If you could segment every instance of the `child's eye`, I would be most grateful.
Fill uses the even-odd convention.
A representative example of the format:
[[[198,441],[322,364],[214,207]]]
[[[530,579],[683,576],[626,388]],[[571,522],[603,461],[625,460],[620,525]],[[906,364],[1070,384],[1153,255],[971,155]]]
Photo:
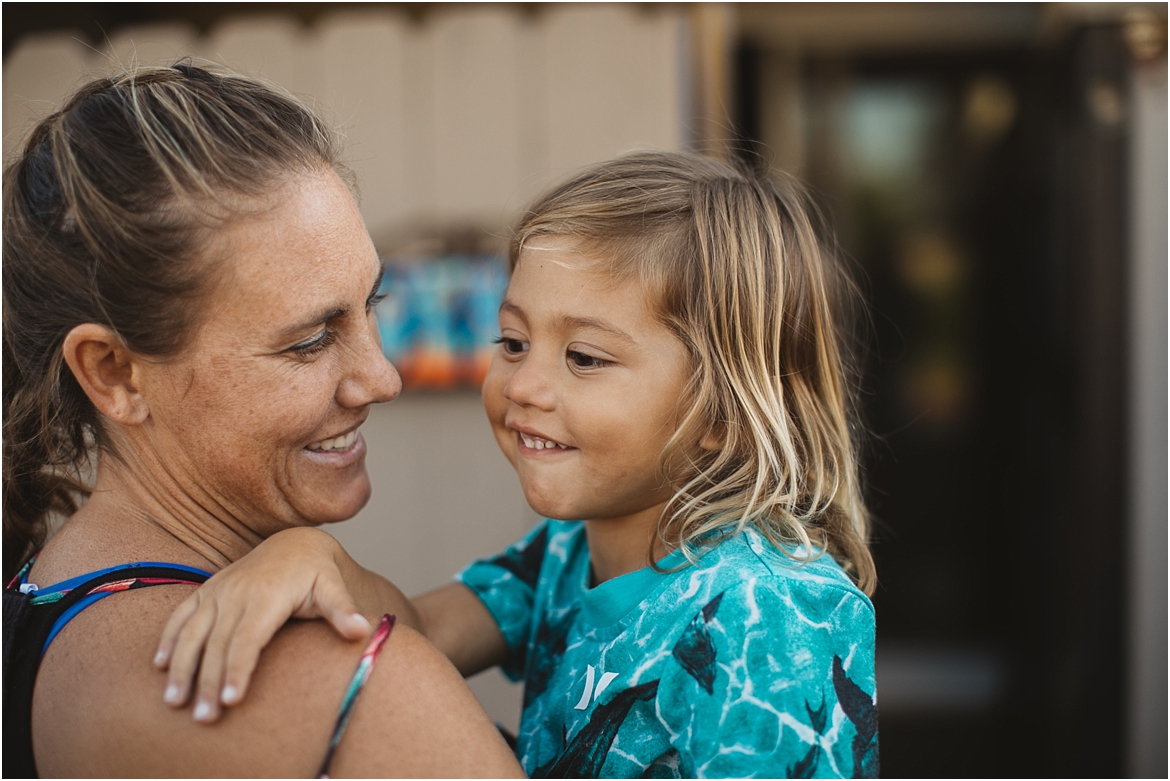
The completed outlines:
[[[295,345],[288,349],[288,352],[292,353],[298,357],[307,358],[317,354],[328,348],[336,341],[337,337],[336,332],[329,328],[325,328],[322,332],[311,339],[305,342]]]
[[[507,355],[518,356],[526,352],[528,348],[528,344],[520,340],[501,336],[494,339],[492,343],[502,345],[503,350]]]
[[[568,350],[566,354],[568,359],[574,367],[584,369],[593,369],[608,366],[611,362],[574,350]]]

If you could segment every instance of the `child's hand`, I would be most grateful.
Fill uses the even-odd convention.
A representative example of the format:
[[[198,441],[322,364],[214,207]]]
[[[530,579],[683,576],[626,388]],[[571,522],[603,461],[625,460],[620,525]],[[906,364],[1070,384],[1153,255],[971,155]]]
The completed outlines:
[[[243,558],[217,573],[177,608],[166,625],[154,663],[161,669],[170,669],[164,701],[177,708],[189,701],[191,682],[198,667],[199,675],[194,719],[210,723],[220,716],[220,705],[231,706],[242,701],[261,651],[289,618],[326,618],[343,638],[358,640],[370,635],[371,623],[358,611],[343,578],[337,555],[345,556],[344,550],[331,536],[317,529],[299,528],[276,533]]]

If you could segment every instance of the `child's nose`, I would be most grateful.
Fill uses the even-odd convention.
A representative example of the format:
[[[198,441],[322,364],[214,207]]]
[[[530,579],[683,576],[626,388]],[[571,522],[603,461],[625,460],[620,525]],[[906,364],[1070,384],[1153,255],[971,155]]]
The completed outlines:
[[[504,395],[509,401],[522,406],[531,406],[547,410],[554,406],[555,396],[545,373],[530,355],[520,363],[504,387]]]

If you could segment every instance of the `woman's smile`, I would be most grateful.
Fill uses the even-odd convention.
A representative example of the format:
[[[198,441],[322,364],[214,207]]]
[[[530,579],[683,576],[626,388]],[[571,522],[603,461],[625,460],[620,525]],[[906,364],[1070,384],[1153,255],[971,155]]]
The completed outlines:
[[[356,426],[348,432],[332,438],[328,438],[312,443],[304,448],[305,455],[315,463],[324,466],[340,469],[361,463],[366,453],[366,443]]]

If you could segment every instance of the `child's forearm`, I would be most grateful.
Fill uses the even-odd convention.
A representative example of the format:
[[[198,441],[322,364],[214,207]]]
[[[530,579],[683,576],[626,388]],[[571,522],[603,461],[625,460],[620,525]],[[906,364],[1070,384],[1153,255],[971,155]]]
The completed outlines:
[[[450,583],[413,598],[412,602],[422,625],[419,631],[449,658],[462,675],[469,676],[504,662],[507,656],[507,647],[503,636],[494,618],[481,601],[471,590],[461,583]]]

